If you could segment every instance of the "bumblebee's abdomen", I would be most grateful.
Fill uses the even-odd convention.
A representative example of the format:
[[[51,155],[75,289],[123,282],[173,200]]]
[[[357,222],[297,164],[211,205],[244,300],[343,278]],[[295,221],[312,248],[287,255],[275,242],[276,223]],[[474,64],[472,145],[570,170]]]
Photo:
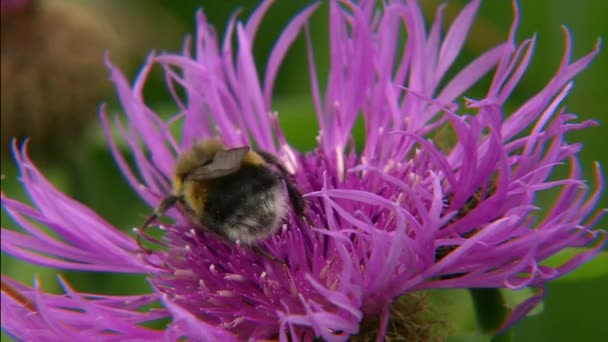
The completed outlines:
[[[200,218],[202,226],[234,241],[238,240],[244,243],[249,244],[263,239],[274,233],[278,228],[280,222],[286,211],[286,199],[281,188],[279,180],[268,168],[246,164],[242,166],[240,170],[234,174],[211,180],[208,184],[207,198],[204,215]]]

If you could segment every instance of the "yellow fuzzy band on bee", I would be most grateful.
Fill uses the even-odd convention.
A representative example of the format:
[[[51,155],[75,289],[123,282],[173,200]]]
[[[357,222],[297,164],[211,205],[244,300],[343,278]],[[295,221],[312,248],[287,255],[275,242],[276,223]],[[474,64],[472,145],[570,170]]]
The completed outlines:
[[[206,140],[195,143],[195,147],[197,144],[199,149],[211,152],[215,152],[220,151],[225,149],[225,145],[219,140],[214,138]]]
[[[172,177],[173,193],[175,196],[179,196],[181,194],[183,185],[183,177],[176,175],[175,175]]]
[[[244,164],[253,165],[257,166],[265,164],[264,160],[259,154],[254,151],[250,150],[245,156],[242,161]]]
[[[204,213],[207,201],[207,187],[205,183],[199,182],[184,182],[184,188],[183,195],[184,201],[189,208],[198,216],[202,215]]]

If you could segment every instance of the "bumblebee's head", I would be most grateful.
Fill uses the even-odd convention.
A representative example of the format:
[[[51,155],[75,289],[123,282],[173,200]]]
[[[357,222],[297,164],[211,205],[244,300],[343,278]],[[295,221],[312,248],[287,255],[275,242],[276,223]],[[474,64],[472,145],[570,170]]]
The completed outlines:
[[[176,194],[180,193],[183,186],[184,179],[194,171],[202,167],[211,163],[216,153],[225,149],[224,144],[214,138],[209,140],[201,141],[194,143],[192,147],[181,154],[177,160],[174,168],[173,183],[174,193]]]

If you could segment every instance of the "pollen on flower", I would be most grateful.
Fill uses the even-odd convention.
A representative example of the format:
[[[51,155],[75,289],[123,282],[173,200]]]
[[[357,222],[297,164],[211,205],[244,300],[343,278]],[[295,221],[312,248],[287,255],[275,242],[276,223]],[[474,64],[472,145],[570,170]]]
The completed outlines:
[[[414,172],[409,172],[407,175],[407,177],[409,181],[412,185],[416,185],[416,184],[420,183],[421,179],[420,175]]]
[[[224,277],[224,279],[232,281],[240,282],[241,283],[245,281],[245,279],[242,275],[238,274],[226,274]]]
[[[233,320],[228,322],[223,323],[223,325],[225,328],[229,328],[231,329],[237,327],[237,326],[245,321],[245,318],[243,317],[238,317]]]
[[[219,290],[221,291],[217,291],[217,294],[222,297],[226,297],[231,298],[229,297],[234,297],[234,293],[228,290]]]
[[[192,272],[192,270],[185,269],[181,269],[179,270],[175,270],[173,273],[173,274],[176,278],[183,279],[198,279],[198,278],[194,272]]]
[[[385,173],[389,173],[393,167],[394,167],[396,163],[394,159],[391,159],[387,161],[385,166],[383,170]]]

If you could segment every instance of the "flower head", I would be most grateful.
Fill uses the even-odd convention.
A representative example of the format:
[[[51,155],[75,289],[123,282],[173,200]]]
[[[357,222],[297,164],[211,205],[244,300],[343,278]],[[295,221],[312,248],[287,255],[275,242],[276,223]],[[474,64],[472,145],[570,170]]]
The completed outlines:
[[[428,33],[417,1],[388,1],[377,9],[375,0],[358,3],[331,1],[329,5],[330,67],[324,94],[318,81],[311,38],[307,36],[312,97],[320,127],[318,148],[305,153],[290,147],[279,126],[281,113],[273,112],[273,83],[288,47],[299,34],[317,5],[309,6],[292,20],[278,39],[270,55],[264,75],[259,75],[251,54],[257,28],[271,1],[264,1],[245,24],[231,18],[224,39],[220,42],[201,11],[197,15],[197,33],[180,54],[151,55],[131,87],[122,72],[106,59],[129,125],[116,116],[114,123],[131,150],[137,168],[131,168],[112,139],[110,118],[102,107],[101,116],[114,158],[134,190],[153,208],[171,192],[170,176],[177,156],[199,139],[218,137],[228,146],[255,146],[278,157],[307,199],[306,221],[289,212],[279,232],[259,246],[282,262],[276,262],[250,250],[225,243],[192,223],[179,209],[168,210],[161,250],[143,254],[133,238],[122,233],[86,207],[56,190],[33,165],[24,149],[15,152],[24,185],[34,202],[33,208],[2,195],[2,203],[25,232],[2,230],[2,250],[19,258],[45,266],[68,269],[149,274],[152,292],[143,296],[115,297],[78,293],[63,283],[67,295],[59,296],[24,287],[7,278],[3,281],[2,326],[19,338],[42,338],[69,331],[74,337],[101,336],[119,339],[187,336],[195,340],[282,339],[344,340],[360,332],[361,323],[378,316],[377,336],[385,336],[392,304],[405,293],[432,288],[505,288],[542,287],[548,281],[566,273],[593,257],[605,242],[605,234],[592,228],[602,214],[595,211],[602,187],[588,193],[576,155],[582,146],[565,141],[566,133],[588,127],[594,122],[580,122],[561,105],[572,86],[572,78],[589,65],[599,48],[575,61],[570,60],[571,36],[565,28],[566,48],[560,67],[546,86],[517,109],[507,110],[505,105],[529,65],[536,37],[515,43],[518,10],[507,41],[487,51],[447,80],[446,74],[459,54],[480,2],[468,3],[441,38],[442,7]],[[145,104],[142,90],[152,66],[161,65],[179,112],[166,122]],[[558,267],[543,266],[542,261],[567,247],[596,245]],[[494,76],[484,99],[466,99],[465,107],[456,103],[467,90],[490,72]],[[535,204],[535,194],[554,187],[562,190],[545,215]],[[365,120],[365,146],[357,153],[350,134],[358,116]],[[515,310],[506,325],[524,316],[541,298],[535,295]],[[165,331],[148,330],[139,324],[163,317],[173,318]],[[440,148],[440,131],[448,126],[457,138],[453,146]],[[552,175],[554,168],[567,162],[572,170],[567,178]],[[165,308],[141,312],[136,309],[159,299]],[[50,227],[59,238],[41,231],[30,219]],[[172,135],[170,126],[182,122],[181,138]],[[400,49],[400,25],[406,28],[406,43]],[[28,314],[29,299],[36,305],[36,313]],[[598,183],[603,179],[597,167]]]

